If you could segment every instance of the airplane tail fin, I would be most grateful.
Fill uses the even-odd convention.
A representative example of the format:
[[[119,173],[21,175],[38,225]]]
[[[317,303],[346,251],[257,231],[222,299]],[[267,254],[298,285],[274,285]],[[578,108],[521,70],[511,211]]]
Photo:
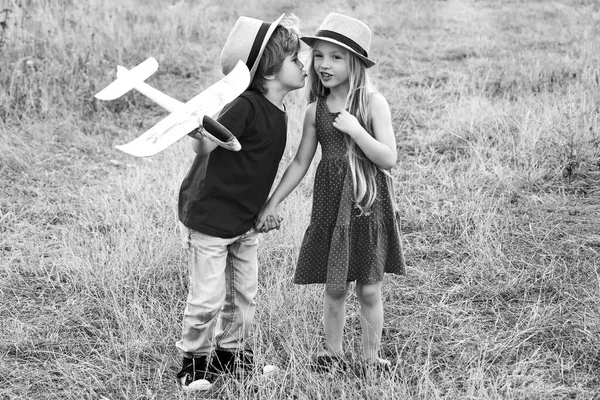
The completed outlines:
[[[158,62],[152,57],[150,57],[132,69],[128,70],[121,66],[117,66],[117,79],[95,95],[95,97],[101,100],[112,100],[121,96],[133,88],[139,83],[142,82],[154,73],[158,68]]]

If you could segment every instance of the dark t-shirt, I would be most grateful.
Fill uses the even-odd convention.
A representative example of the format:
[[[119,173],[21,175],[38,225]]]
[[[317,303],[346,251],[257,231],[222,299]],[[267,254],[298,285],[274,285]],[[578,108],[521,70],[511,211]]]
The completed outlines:
[[[218,147],[208,155],[197,155],[180,188],[178,210],[180,221],[189,228],[215,237],[232,238],[247,232],[252,226],[255,218],[267,199],[286,145],[287,123],[286,114],[258,92],[246,91],[226,106],[217,120],[237,137],[242,147],[239,152],[234,152]]]

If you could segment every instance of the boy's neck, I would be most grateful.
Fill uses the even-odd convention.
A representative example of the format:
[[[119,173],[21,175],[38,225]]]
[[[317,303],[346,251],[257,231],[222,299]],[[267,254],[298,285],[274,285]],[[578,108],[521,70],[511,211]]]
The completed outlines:
[[[276,89],[271,87],[271,88],[267,87],[267,91],[262,95],[266,98],[277,107],[283,111],[286,111],[283,102],[283,100],[289,91],[285,91],[277,90]]]

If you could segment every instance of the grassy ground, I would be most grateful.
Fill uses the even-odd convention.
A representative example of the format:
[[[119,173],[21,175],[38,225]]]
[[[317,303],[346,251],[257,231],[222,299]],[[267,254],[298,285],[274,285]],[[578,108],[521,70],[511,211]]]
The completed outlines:
[[[220,381],[207,397],[226,399],[442,399],[600,399],[600,131],[600,6],[594,1],[395,1],[267,2],[232,0],[222,5],[207,1],[114,1],[0,0],[0,399],[188,399],[173,380],[180,361],[175,348],[186,293],[187,277],[178,239],[175,210],[178,187],[194,156],[186,139],[151,159],[134,159],[113,148],[133,138],[167,114],[135,92],[113,102],[97,102],[92,96],[114,78],[117,63],[130,67],[153,54],[161,66],[148,83],[184,101],[220,77],[218,55],[228,32],[239,14],[271,19],[290,9],[302,19],[304,32],[312,33],[330,10],[364,19],[375,31],[372,55],[380,63],[372,72],[377,85],[391,104],[400,157],[394,174],[409,271],[405,277],[386,277],[383,353],[395,363],[393,377],[362,380],[348,375],[322,376],[309,373],[305,362],[322,344],[321,287],[295,287],[290,280],[311,204],[312,171],[281,209],[286,222],[280,232],[264,235],[259,255],[261,264],[258,320],[252,343],[260,360],[277,361],[284,369],[275,379],[256,380],[244,386],[234,381]],[[281,165],[289,163],[297,145],[304,103],[300,92],[290,96],[289,148]],[[351,294],[346,331],[348,352],[360,353],[359,308]]]

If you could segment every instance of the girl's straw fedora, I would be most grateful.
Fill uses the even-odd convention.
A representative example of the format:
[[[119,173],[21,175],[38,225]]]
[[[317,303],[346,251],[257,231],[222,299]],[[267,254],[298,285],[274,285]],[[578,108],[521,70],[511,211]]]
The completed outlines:
[[[322,40],[330,42],[345,48],[352,52],[364,62],[367,68],[374,66],[375,62],[368,58],[368,54],[371,42],[371,30],[367,25],[357,19],[336,13],[330,13],[323,22],[314,36],[304,36],[300,39],[311,46],[318,40]]]
[[[231,72],[239,60],[245,62],[250,71],[251,81],[253,78],[261,57],[268,42],[272,34],[284,16],[282,14],[278,19],[271,23],[256,19],[243,16],[239,17],[231,31],[222,50],[220,58],[222,72],[226,75]]]

